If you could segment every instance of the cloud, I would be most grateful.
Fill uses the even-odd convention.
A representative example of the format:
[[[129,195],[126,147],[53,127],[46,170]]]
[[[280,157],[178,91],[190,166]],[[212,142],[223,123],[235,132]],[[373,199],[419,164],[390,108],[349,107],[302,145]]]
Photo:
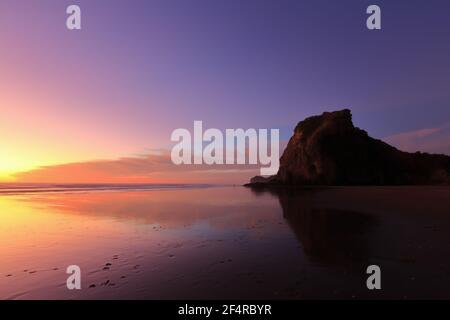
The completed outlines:
[[[386,142],[404,151],[413,152],[419,151],[433,153],[450,154],[450,123],[447,123],[441,126],[433,128],[424,128],[417,130],[395,134],[382,139]]]
[[[114,160],[99,160],[40,167],[34,170],[18,173],[13,176],[18,182],[41,183],[194,183],[239,184],[247,182],[250,177],[259,174],[259,166],[239,165],[216,165],[212,166],[204,165],[174,165],[171,160],[169,151],[163,150],[149,154],[133,157],[126,157]]]

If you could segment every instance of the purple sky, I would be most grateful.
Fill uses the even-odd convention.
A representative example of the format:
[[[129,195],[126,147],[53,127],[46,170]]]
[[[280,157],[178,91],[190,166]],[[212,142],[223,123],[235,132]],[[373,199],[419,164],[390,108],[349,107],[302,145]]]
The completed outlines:
[[[346,107],[352,109],[355,124],[376,137],[386,139],[409,150],[419,147],[449,154],[450,92],[450,2],[446,0],[420,1],[380,1],[348,0],[342,1],[192,0],[106,0],[65,1],[61,0],[0,0],[0,36],[2,48],[0,52],[0,82],[2,115],[8,114],[14,125],[7,126],[5,117],[0,123],[9,133],[8,140],[27,139],[24,128],[36,143],[53,145],[50,136],[58,136],[53,146],[62,152],[82,154],[77,161],[145,153],[149,149],[170,147],[170,133],[177,128],[191,128],[194,120],[203,120],[209,128],[282,128],[282,139],[287,139],[296,123],[305,117]],[[82,10],[82,31],[68,31],[65,27],[65,9],[70,4],[78,4]],[[382,10],[382,31],[370,31],[365,28],[366,9],[369,4],[378,4]],[[429,144],[421,133],[428,139],[432,135],[433,142]],[[64,146],[58,147],[56,141],[64,141]]]

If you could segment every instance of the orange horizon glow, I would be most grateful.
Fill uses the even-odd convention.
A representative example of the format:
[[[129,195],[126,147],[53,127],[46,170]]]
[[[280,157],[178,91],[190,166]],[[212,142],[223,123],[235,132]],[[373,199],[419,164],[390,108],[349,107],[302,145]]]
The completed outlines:
[[[244,184],[252,177],[259,173],[259,167],[255,165],[218,165],[214,166],[202,165],[183,165],[177,166],[172,163],[169,150],[162,150],[158,152],[140,156],[118,158],[114,160],[99,160],[72,162],[60,164],[32,167],[28,170],[22,171],[3,171],[0,182],[29,183],[53,183],[64,184],[89,183],[93,184],[100,183],[129,184],[233,184]]]

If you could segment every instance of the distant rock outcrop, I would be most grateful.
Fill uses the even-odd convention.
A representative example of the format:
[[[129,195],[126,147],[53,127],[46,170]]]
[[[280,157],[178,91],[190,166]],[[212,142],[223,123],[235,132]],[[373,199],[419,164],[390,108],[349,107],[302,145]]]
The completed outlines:
[[[253,178],[247,186],[292,185],[427,185],[450,184],[450,157],[445,155],[437,155],[418,152],[414,153],[403,152],[382,141],[370,137],[365,131],[353,126],[351,111],[346,109],[341,111],[331,112],[326,112],[319,116],[309,117],[298,124],[280,160],[280,167],[277,175],[268,178],[258,177]]]

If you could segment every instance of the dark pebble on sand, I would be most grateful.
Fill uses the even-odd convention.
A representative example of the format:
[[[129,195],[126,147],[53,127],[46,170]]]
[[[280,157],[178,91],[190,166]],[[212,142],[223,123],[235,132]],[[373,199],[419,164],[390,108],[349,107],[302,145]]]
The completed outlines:
[[[106,263],[105,266],[111,266],[113,264],[109,263]]]
[[[95,288],[97,286],[94,284],[92,284],[88,287],[91,288]]]

